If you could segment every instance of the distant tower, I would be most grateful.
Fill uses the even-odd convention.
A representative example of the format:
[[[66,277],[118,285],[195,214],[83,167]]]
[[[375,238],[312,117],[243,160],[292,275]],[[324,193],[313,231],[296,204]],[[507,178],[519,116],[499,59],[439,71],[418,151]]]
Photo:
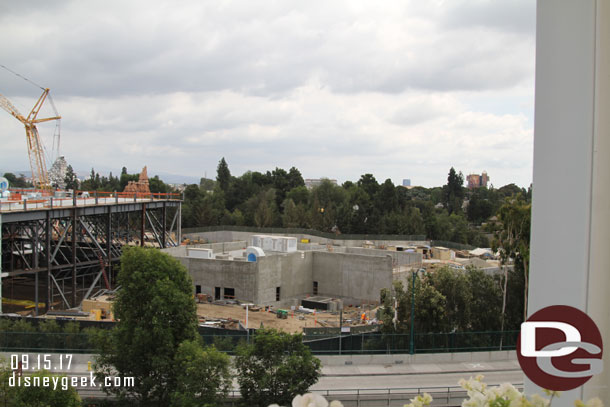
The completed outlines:
[[[402,184],[403,187],[406,187],[411,186],[411,180],[409,179],[403,179]]]
[[[486,172],[485,170],[481,175],[477,174],[471,174],[467,176],[467,185],[469,189],[473,189],[481,187],[487,187],[488,181],[489,181],[489,177]]]
[[[486,171],[483,171],[482,175],[481,176],[480,186],[483,187],[487,187],[487,186],[489,179],[489,178]]]

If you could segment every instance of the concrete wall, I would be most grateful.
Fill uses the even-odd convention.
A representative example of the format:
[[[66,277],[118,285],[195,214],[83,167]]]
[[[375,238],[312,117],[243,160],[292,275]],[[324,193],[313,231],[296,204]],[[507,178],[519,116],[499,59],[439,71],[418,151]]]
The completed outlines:
[[[413,241],[367,240],[353,240],[331,239],[305,234],[285,234],[275,233],[267,235],[296,237],[298,243],[303,239],[310,239],[310,243],[317,243],[325,245],[329,243],[333,245],[350,247],[355,246],[360,246],[366,241],[370,241],[377,246],[398,246],[421,245],[426,245],[430,243],[429,241]],[[250,241],[250,236],[254,235],[267,234],[267,233],[231,231],[216,231],[214,232],[206,232],[185,234],[184,236],[195,239],[198,238],[206,239],[212,243],[217,242]]]
[[[308,251],[273,255],[258,258],[257,262],[250,262],[210,259],[186,258],[186,247],[178,247],[164,250],[172,255],[177,257],[188,270],[194,285],[201,285],[202,293],[214,296],[216,287],[221,287],[221,296],[225,287],[234,288],[236,299],[267,305],[293,305],[296,298],[301,298],[313,293],[313,282],[318,281],[318,295],[342,299],[348,304],[359,304],[363,302],[378,302],[381,289],[391,287],[393,276],[393,258],[399,259],[400,264],[410,264],[415,261],[421,261],[421,254],[370,249],[342,248],[338,250],[343,252]],[[280,287],[280,302],[276,301],[276,287]],[[211,247],[208,245],[197,245],[197,247]],[[241,242],[235,243],[241,247]]]
[[[313,281],[318,281],[318,295],[342,298],[347,303],[359,304],[363,301],[379,301],[380,291],[384,288],[390,288],[392,284],[392,260],[391,256],[378,257],[350,254],[319,252],[313,252]]]
[[[183,257],[178,257],[179,261],[186,267],[193,281],[194,286],[201,285],[202,293],[214,296],[215,292],[215,287],[221,287],[221,299],[224,292],[223,289],[226,287],[235,289],[235,297],[241,301],[256,302],[257,298],[257,275],[258,268],[256,262],[245,262],[225,260],[202,259]]]
[[[161,249],[161,251],[175,257],[187,257],[186,246],[177,246],[175,247],[171,247],[163,249]],[[190,246],[193,247],[198,247],[196,246]]]
[[[311,293],[313,286],[312,271],[314,254],[311,252],[297,252],[283,255],[264,256],[258,259],[258,284],[257,289],[258,295],[257,300],[259,304],[280,305],[288,304],[292,306],[294,302],[292,299],[304,296]],[[280,287],[280,301],[276,303],[276,287]]]
[[[217,243],[197,244],[193,245],[189,245],[189,247],[194,248],[201,248],[212,249],[216,253],[220,253],[238,250],[245,249],[248,245],[247,241],[243,240],[239,240],[237,241],[229,241]]]
[[[385,256],[389,255],[392,259],[395,266],[414,265],[421,265],[423,257],[421,253],[417,253],[400,251],[387,250],[375,249],[371,249],[355,247],[347,247],[345,250],[346,253],[358,254],[372,256]]]
[[[220,253],[241,250],[247,247],[247,241],[236,241],[234,242],[219,243],[205,244],[199,244],[193,245],[172,247],[161,249],[161,251],[176,257],[187,257],[187,248],[197,248],[212,249],[215,254]]]

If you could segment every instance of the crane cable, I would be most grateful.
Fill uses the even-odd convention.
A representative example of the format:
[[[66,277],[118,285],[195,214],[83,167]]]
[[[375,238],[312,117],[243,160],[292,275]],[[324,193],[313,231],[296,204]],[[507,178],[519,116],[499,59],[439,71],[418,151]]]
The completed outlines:
[[[0,64],[0,66],[13,74],[34,85],[35,86],[39,87],[40,89],[45,90],[45,88],[39,85],[31,80],[12,70],[2,64]]]

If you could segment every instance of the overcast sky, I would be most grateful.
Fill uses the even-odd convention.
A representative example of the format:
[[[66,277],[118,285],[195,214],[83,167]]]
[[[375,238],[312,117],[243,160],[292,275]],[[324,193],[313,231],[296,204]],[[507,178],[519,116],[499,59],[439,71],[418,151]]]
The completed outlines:
[[[532,178],[535,34],[535,2],[530,0],[340,1],[146,1],[33,1],[0,2],[0,63],[50,89],[61,119],[61,152],[75,169],[119,172],[122,166],[136,173],[146,164],[150,174],[163,173],[215,177],[217,163],[224,155],[233,174],[297,166],[305,178],[325,177],[356,181],[363,173],[371,173],[381,182],[390,177],[396,184],[409,177],[413,185],[434,186],[445,184],[450,166],[465,174],[487,171],[496,188],[511,182],[528,187]],[[29,170],[23,125],[0,110],[0,169]],[[0,90],[26,115],[42,91],[0,68]],[[38,126],[50,152],[54,125]],[[47,104],[40,116],[53,114]]]

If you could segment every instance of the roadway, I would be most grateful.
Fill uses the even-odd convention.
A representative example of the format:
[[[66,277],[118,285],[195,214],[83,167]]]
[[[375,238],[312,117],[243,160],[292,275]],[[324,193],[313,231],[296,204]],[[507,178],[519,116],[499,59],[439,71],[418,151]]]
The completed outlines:
[[[467,394],[458,387],[458,381],[482,374],[486,383],[492,385],[508,382],[518,386],[523,383],[524,377],[516,359],[510,358],[503,360],[489,360],[458,362],[452,361],[446,362],[402,363],[385,364],[357,362],[353,364],[338,364],[336,359],[325,357],[321,377],[317,384],[311,387],[311,391],[323,394],[330,400],[341,400],[345,407],[354,406],[368,407],[381,405],[388,406],[402,406],[418,393],[430,392],[436,400],[435,406],[458,406]],[[75,354],[69,371],[64,368],[56,372],[72,377],[89,377],[88,361],[93,361],[96,355],[81,355]],[[100,388],[76,387],[82,397],[105,397]],[[229,395],[233,398],[239,397],[236,389]],[[52,358],[53,367],[57,366],[56,353]],[[10,353],[4,353],[5,360],[10,361]],[[30,354],[30,360],[36,360],[37,354]],[[234,381],[234,388],[239,388]]]

